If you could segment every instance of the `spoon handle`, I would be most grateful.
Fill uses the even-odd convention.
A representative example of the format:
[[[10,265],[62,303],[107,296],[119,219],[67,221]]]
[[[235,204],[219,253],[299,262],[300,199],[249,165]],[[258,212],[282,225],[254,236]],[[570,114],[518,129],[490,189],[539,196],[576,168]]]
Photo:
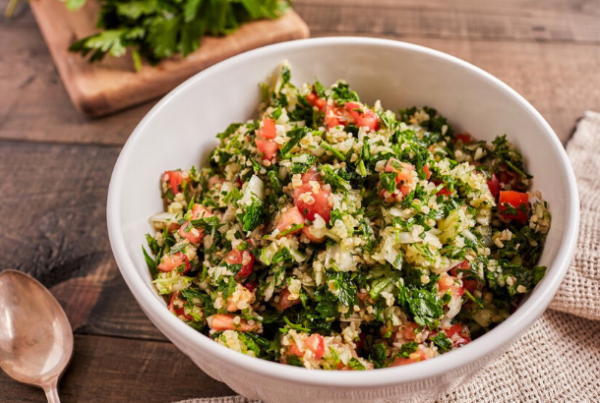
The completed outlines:
[[[60,403],[60,399],[58,393],[57,386],[58,385],[54,384],[53,385],[45,386],[44,389],[48,403]]]

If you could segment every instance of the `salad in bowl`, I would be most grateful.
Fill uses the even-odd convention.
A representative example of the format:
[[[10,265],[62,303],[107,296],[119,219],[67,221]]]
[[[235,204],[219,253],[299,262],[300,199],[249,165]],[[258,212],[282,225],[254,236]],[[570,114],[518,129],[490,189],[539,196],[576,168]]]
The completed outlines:
[[[144,254],[157,292],[165,297],[169,310],[181,320],[226,347],[251,356],[310,369],[341,370],[364,370],[418,363],[459,348],[494,328],[512,314],[519,302],[544,276],[546,268],[538,264],[551,223],[549,208],[539,191],[530,191],[530,178],[520,153],[503,134],[489,144],[466,133],[457,133],[434,108],[415,107],[392,112],[377,102],[368,106],[342,79],[327,87],[317,81],[297,87],[291,83],[291,67],[284,62],[270,82],[262,85],[262,98],[257,119],[233,124],[217,135],[221,143],[211,154],[207,167],[174,167],[160,176],[164,211],[149,218],[152,228]]]

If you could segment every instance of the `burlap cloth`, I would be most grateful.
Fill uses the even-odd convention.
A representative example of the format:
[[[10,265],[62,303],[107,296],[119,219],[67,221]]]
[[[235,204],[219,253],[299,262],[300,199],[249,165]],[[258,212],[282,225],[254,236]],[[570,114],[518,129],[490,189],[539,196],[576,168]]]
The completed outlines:
[[[588,111],[578,124],[576,132],[566,148],[577,179],[581,202],[581,222],[577,248],[574,259],[559,290],[547,311],[507,352],[472,379],[467,385],[454,389],[440,399],[438,403],[488,403],[509,402],[538,403],[600,403],[600,177],[600,114]],[[237,396],[188,400],[179,403],[260,403]]]

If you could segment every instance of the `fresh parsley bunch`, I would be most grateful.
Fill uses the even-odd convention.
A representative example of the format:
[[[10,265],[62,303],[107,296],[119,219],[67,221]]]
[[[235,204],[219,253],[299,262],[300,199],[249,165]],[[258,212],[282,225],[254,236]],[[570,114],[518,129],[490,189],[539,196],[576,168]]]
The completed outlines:
[[[265,18],[278,18],[289,8],[289,0],[99,0],[101,7],[96,27],[103,29],[101,32],[74,42],[70,47],[70,51],[80,53],[92,62],[103,59],[107,53],[113,57],[123,56],[131,48],[136,70],[141,68],[141,57],[145,57],[150,63],[155,64],[161,60],[179,53],[185,56],[199,48],[201,38],[205,35],[218,36],[232,34],[242,23]],[[86,0],[66,0],[67,8],[74,10],[82,7]]]

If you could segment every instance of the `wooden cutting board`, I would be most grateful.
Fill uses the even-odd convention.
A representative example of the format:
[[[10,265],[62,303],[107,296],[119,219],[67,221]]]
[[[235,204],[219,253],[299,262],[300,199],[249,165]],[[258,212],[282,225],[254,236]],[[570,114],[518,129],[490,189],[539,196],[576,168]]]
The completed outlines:
[[[30,3],[37,22],[67,91],[75,107],[86,116],[96,117],[120,110],[161,96],[194,74],[214,64],[237,54],[259,47],[279,42],[305,38],[309,36],[308,26],[294,11],[290,11],[278,20],[263,20],[244,24],[234,34],[224,37],[204,37],[200,48],[186,58],[176,57],[163,61],[156,66],[151,66],[145,62],[140,72],[136,73],[130,53],[117,59],[107,57],[102,62],[92,64],[77,54],[69,52],[68,48],[74,41],[97,32],[95,26],[99,5],[95,0],[88,0],[85,6],[75,12],[67,10],[64,4],[58,0],[32,0]]]

